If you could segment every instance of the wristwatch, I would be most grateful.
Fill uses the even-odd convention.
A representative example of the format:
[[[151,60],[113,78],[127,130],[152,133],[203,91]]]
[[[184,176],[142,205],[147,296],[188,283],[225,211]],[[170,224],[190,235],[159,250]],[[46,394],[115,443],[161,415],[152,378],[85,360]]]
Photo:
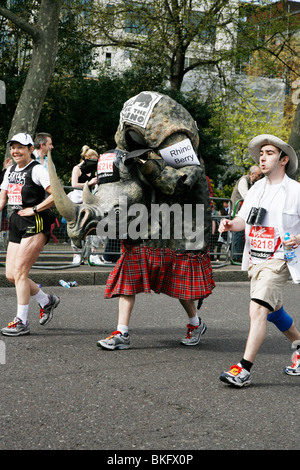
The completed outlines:
[[[35,214],[37,214],[38,213],[37,208],[37,206],[34,206],[32,209]]]

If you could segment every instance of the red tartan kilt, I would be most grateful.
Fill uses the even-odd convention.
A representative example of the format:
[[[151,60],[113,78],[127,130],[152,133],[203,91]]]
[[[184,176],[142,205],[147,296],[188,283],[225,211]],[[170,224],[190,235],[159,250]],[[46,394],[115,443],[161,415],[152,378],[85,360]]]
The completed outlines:
[[[143,246],[131,246],[122,244],[122,254],[108,278],[105,291],[104,297],[109,298],[121,295],[134,295],[142,292],[147,293],[153,291],[156,293],[162,293],[175,298],[185,300],[195,300],[202,299],[211,294],[212,290],[215,286],[209,254],[178,253],[174,250],[168,248],[154,249]]]

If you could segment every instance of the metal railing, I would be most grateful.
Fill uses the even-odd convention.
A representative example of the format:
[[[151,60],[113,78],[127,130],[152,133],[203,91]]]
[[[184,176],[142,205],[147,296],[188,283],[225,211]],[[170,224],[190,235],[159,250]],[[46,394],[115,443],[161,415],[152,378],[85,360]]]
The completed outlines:
[[[241,265],[244,247],[245,241],[245,234],[244,230],[240,232],[232,232],[231,253],[231,264],[236,265]],[[233,209],[232,218],[234,218],[235,217],[243,202],[243,199],[241,199],[237,201],[236,202]]]
[[[232,204],[230,198],[224,198],[212,197],[210,198],[212,205],[212,226],[211,233],[209,239],[209,247],[212,266],[214,268],[218,268],[226,266],[230,262],[231,250],[231,242],[232,236],[231,232],[227,232],[221,235],[218,231],[219,224],[221,219],[226,218],[231,219],[232,208]],[[228,203],[227,211],[221,209],[217,210],[215,204],[218,203],[220,205],[224,203]]]

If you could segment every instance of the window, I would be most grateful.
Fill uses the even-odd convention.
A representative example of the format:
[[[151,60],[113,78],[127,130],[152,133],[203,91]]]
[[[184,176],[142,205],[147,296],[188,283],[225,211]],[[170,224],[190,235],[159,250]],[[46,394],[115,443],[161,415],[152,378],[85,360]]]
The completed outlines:
[[[204,11],[191,11],[189,16],[185,19],[184,23],[187,30],[192,33],[195,32],[195,39],[197,39],[204,43],[214,44],[216,39],[216,21],[210,18],[206,18],[206,15]]]
[[[112,54],[110,52],[106,52],[105,57],[105,63],[107,66],[111,66],[112,62]]]
[[[143,3],[134,2],[130,0],[126,1],[126,9],[127,7],[125,22],[125,32],[127,33],[143,35],[147,35],[147,31],[148,27],[147,22],[147,17],[151,10],[151,6]]]

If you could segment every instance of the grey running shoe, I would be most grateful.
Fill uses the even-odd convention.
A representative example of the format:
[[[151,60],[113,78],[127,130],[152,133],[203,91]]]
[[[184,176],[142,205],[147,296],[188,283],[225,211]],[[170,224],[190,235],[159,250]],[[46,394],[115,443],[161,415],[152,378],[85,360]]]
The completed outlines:
[[[181,344],[185,345],[186,346],[194,346],[200,343],[201,335],[203,335],[207,329],[207,327],[205,323],[201,320],[200,319],[200,323],[198,327],[193,326],[189,324],[187,324],[187,332],[185,337],[181,339]]]
[[[23,324],[21,320],[17,316],[13,321],[9,323],[7,327],[1,329],[1,333],[6,336],[16,336],[25,335],[30,333],[29,324],[30,323]]]
[[[285,373],[288,375],[292,375],[296,376],[300,375],[300,357],[299,350],[296,350],[292,357],[292,364],[291,366],[287,366],[284,370],[284,374]]]
[[[249,385],[251,381],[251,376],[250,372],[243,368],[241,364],[239,362],[238,364],[231,366],[229,371],[225,372],[224,372],[220,375],[220,379],[221,381],[234,386],[237,387],[241,387]]]
[[[114,331],[110,336],[103,340],[99,340],[97,343],[98,346],[103,348],[106,349],[112,350],[117,349],[129,349],[130,347],[130,337],[128,333],[123,334],[119,331]]]
[[[42,308],[40,305],[40,319],[39,321],[41,325],[44,325],[50,322],[53,316],[53,311],[58,305],[60,301],[60,298],[54,295],[50,294],[49,297],[49,303],[45,306]]]

